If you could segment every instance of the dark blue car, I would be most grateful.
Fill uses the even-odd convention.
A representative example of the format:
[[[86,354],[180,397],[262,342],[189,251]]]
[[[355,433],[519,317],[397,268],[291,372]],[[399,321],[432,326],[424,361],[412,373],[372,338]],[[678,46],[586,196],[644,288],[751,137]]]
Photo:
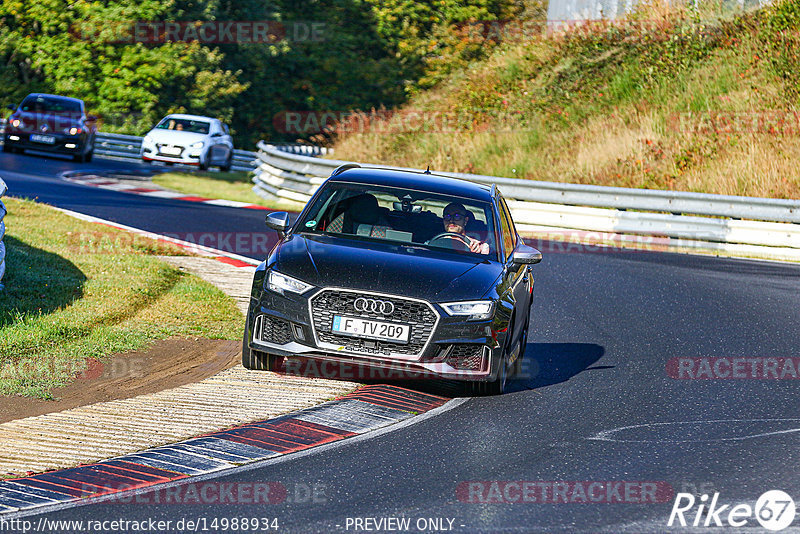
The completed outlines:
[[[27,149],[69,155],[77,162],[88,162],[92,159],[97,128],[97,117],[86,114],[84,101],[74,98],[48,94],[34,93],[27,96],[18,107],[13,105],[7,106],[12,112],[5,124],[3,152],[23,151]]]
[[[351,164],[339,167],[317,191],[292,226],[287,213],[271,213],[266,225],[282,234],[279,242],[255,273],[245,330],[242,360],[247,369],[280,370],[300,362],[392,371],[388,377],[457,379],[470,382],[476,393],[502,393],[509,377],[519,370],[528,337],[533,287],[531,265],[541,261],[541,252],[525,245],[517,233],[507,205],[497,188],[422,172],[366,168]],[[340,371],[339,376],[360,378]]]

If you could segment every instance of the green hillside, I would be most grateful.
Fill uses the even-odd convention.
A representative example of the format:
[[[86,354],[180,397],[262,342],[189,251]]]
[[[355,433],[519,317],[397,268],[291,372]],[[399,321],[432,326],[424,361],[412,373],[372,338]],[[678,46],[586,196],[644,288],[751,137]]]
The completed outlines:
[[[391,118],[362,127],[341,123],[335,144],[335,158],[434,169],[540,180],[800,199],[800,120],[796,114],[800,90],[800,38],[800,1],[786,0],[764,9],[727,17],[684,9],[661,9],[654,4],[641,9],[622,23],[596,23],[565,33],[511,35],[490,57],[455,70],[446,81],[416,95]],[[421,112],[427,120],[409,121],[411,112]]]

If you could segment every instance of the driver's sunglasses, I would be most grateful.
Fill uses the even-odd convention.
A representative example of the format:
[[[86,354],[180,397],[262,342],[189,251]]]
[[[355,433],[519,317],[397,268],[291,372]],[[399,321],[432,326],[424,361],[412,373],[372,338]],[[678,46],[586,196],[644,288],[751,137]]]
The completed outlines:
[[[463,219],[467,216],[465,215],[460,213],[456,213],[450,214],[445,213],[444,215],[443,213],[443,219],[446,220],[451,220],[458,221]]]

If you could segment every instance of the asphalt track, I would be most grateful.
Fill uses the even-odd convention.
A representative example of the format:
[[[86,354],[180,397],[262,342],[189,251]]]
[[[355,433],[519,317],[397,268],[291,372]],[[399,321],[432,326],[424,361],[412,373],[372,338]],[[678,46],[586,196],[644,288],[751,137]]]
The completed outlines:
[[[323,447],[276,462],[266,462],[201,482],[207,484],[283,483],[289,498],[279,504],[255,505],[240,497],[231,504],[158,503],[152,490],[128,501],[90,504],[42,514],[49,520],[172,520],[171,532],[179,520],[204,520],[207,528],[225,518],[278,518],[279,531],[344,532],[387,531],[398,524],[364,522],[391,518],[410,518],[408,531],[437,531],[428,519],[443,518],[442,527],[457,532],[680,532],[708,530],[667,525],[676,492],[718,494],[718,504],[754,504],[762,493],[777,488],[800,500],[796,464],[800,448],[800,381],[783,371],[783,379],[751,378],[751,364],[734,358],[779,358],[800,358],[800,267],[784,264],[649,252],[581,251],[573,247],[567,252],[545,251],[545,260],[535,268],[534,308],[524,376],[505,396],[471,399],[444,412],[382,434]],[[82,187],[57,180],[57,173],[70,169],[129,165],[108,161],[79,165],[66,161],[2,154],[0,172],[14,196],[36,197],[44,202],[153,231],[263,232],[263,213],[142,197]],[[725,358],[714,375],[743,375],[735,379],[676,379],[677,358]],[[581,502],[579,488],[590,489],[593,482],[605,482],[604,502]],[[655,502],[639,502],[644,481],[655,485]],[[537,482],[526,499],[511,482]],[[553,483],[567,484],[568,491],[556,496]],[[60,530],[50,523],[48,532],[76,532],[76,528]],[[691,523],[698,505],[684,515]],[[472,502],[486,500],[531,501],[537,502]],[[761,528],[752,516],[746,526]]]

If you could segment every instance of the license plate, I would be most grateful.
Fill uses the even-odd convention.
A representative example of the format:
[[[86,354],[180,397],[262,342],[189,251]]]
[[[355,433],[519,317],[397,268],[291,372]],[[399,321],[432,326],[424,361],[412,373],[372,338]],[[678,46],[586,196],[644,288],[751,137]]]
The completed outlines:
[[[410,331],[410,326],[408,325],[343,316],[335,315],[333,319],[332,331],[339,334],[351,336],[378,340],[389,341],[396,343],[408,343]]]
[[[181,154],[182,150],[180,147],[174,146],[162,146],[160,150],[162,153],[170,155],[176,155],[176,156]]]
[[[55,137],[46,135],[36,134],[30,134],[30,141],[48,144],[55,144]]]

